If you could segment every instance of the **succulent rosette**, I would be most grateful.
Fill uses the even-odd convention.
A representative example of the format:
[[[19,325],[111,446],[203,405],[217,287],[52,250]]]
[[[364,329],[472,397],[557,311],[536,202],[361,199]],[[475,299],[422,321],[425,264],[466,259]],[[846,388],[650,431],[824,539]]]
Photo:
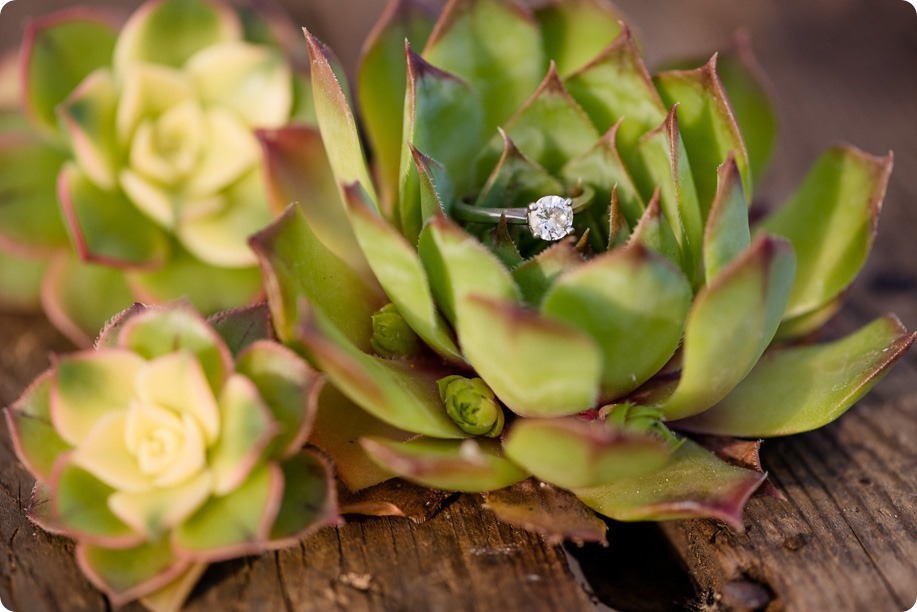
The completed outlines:
[[[100,336],[95,349],[60,357],[6,412],[18,457],[36,478],[30,517],[46,530],[76,539],[76,557],[86,576],[118,605],[139,597],[154,610],[178,609],[208,563],[292,545],[318,527],[337,522],[337,507],[329,469],[321,456],[302,448],[311,427],[323,379],[299,357],[280,344],[262,338],[270,329],[265,310],[253,309],[225,314],[209,323],[184,305],[159,308],[134,306],[117,318]]]
[[[73,8],[29,23],[19,55],[18,73],[5,63],[0,130],[0,298],[6,304],[34,306],[40,301],[53,322],[79,344],[88,344],[107,319],[137,300],[158,304],[186,297],[200,310],[210,313],[251,303],[260,295],[260,275],[246,238],[274,217],[264,193],[260,147],[253,130],[278,127],[310,115],[311,102],[281,44],[288,33],[277,18],[207,0],[155,0],[141,6],[121,27],[111,16]],[[9,99],[16,89],[20,97],[18,113]]]
[[[337,391],[322,397],[314,442],[334,457],[341,480],[352,490],[362,490],[396,475],[436,490],[482,492],[501,517],[560,536],[602,537],[601,521],[582,523],[584,504],[615,520],[652,520],[696,516],[716,517],[741,528],[740,509],[765,478],[756,460],[726,461],[739,447],[756,456],[757,442],[725,442],[696,434],[749,438],[786,435],[817,428],[837,418],[882,377],[914,340],[893,316],[882,317],[842,339],[822,344],[799,344],[832,315],[868,255],[891,166],[891,157],[877,158],[843,145],[820,156],[799,188],[780,209],[750,226],[748,211],[754,178],[761,175],[774,141],[775,118],[747,46],[713,59],[699,68],[649,74],[632,35],[613,8],[599,0],[556,1],[534,11],[510,0],[452,0],[436,20],[422,5],[406,0],[392,0],[365,46],[356,90],[370,151],[368,156],[329,51],[306,31],[318,129],[280,129],[263,135],[270,192],[278,203],[299,202],[252,240],[263,269],[270,306],[279,337],[325,372]]]

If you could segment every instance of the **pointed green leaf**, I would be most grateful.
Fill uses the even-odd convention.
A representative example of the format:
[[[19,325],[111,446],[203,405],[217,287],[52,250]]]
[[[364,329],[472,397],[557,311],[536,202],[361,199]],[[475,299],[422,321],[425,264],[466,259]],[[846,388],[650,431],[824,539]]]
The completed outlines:
[[[701,262],[704,216],[701,210],[687,153],[680,131],[676,113],[677,107],[673,107],[662,124],[641,139],[638,152],[642,159],[646,173],[641,172],[633,177],[644,194],[658,187],[660,191],[660,205],[681,249],[684,270],[690,281],[695,281]],[[724,159],[725,155],[710,167],[710,173]]]
[[[410,327],[432,348],[443,357],[458,363],[463,361],[447,324],[438,312],[417,250],[398,232],[371,208],[371,203],[367,202],[360,186],[354,185],[345,190],[354,231],[374,274],[391,300]]]
[[[332,172],[320,134],[316,128],[309,126],[290,125],[276,130],[262,130],[257,133],[264,153],[265,184],[272,208],[275,213],[280,213],[291,203],[298,203],[302,209],[309,226],[328,249],[362,275],[369,275],[368,266],[360,250],[341,199],[338,185]]]
[[[353,401],[376,417],[398,428],[434,437],[447,438],[460,438],[466,436],[447,415],[439,395],[436,381],[448,373],[439,365],[374,357],[362,352],[328,321],[319,310],[309,310],[309,304],[303,303],[299,306],[304,315],[294,338],[309,358],[343,392]]]
[[[618,153],[616,143],[618,130],[623,120],[618,121],[595,144],[592,148],[579,156],[568,161],[561,170],[562,175],[571,183],[575,184],[581,181],[591,186],[595,191],[595,198],[602,203],[611,201],[612,190],[616,187],[620,205],[628,224],[635,226],[646,208],[631,178],[628,170]]]
[[[561,194],[565,192],[563,185],[540,165],[521,152],[509,136],[502,128],[498,128],[503,141],[503,149],[499,159],[478,196],[475,202],[476,206],[487,208],[503,208],[515,206],[523,206],[547,194]]]
[[[664,102],[669,106],[678,105],[678,123],[685,149],[691,161],[691,169],[703,218],[705,219],[716,190],[716,179],[713,171],[730,153],[734,154],[746,194],[752,194],[752,177],[748,167],[748,157],[744,142],[717,71],[717,58],[715,54],[707,64],[694,70],[663,72],[656,77],[655,82]]]
[[[283,474],[284,484],[283,498],[270,533],[271,547],[295,545],[309,533],[321,527],[338,522],[337,505],[333,489],[333,476],[326,460],[315,453],[308,451],[302,451],[290,457],[280,465]]]
[[[625,28],[616,39],[591,62],[566,79],[565,84],[570,93],[584,109],[599,132],[603,134],[623,118],[618,135],[619,149],[628,166],[632,166],[634,157],[633,153],[641,136],[656,127],[665,119],[666,110],[651,80],[630,30]]]
[[[255,305],[222,312],[208,318],[208,323],[217,333],[227,346],[235,358],[252,344],[258,341],[273,339],[274,335],[269,310],[265,302]]]
[[[883,378],[914,342],[915,334],[909,334],[894,316],[886,316],[837,341],[819,345],[779,348],[765,354],[749,375],[728,395],[709,410],[673,425],[692,431],[744,437],[769,437],[795,434],[822,427],[840,416]]]
[[[504,126],[508,135],[523,153],[551,173],[558,173],[565,163],[589,150],[599,138],[599,134],[587,115],[562,83],[552,62],[546,76],[537,89],[519,110]],[[504,143],[498,137],[494,137],[483,155],[483,163],[496,158]]]
[[[409,144],[409,146],[420,181],[420,205],[421,217],[425,222],[431,218],[440,214],[448,213],[455,199],[455,187],[448,175],[443,165],[425,155]]]
[[[75,164],[67,163],[61,171],[58,186],[62,211],[68,222],[73,241],[83,261],[109,266],[155,268],[163,263],[168,254],[167,238],[156,224],[135,208],[130,200],[120,190],[104,191],[95,184]]]
[[[184,298],[190,301],[196,309],[205,314],[209,314],[250,304],[262,296],[261,275],[257,267],[229,268],[209,265],[192,256],[176,242],[172,242],[168,261],[159,269],[151,272],[132,271],[127,274],[128,281],[137,298],[147,303],[165,303]]]
[[[375,154],[382,200],[389,203],[396,201],[398,190],[401,154],[403,146],[403,128],[404,104],[407,81],[405,61],[405,38],[416,48],[423,48],[433,26],[433,15],[427,7],[416,0],[390,0],[363,46],[357,77],[357,97],[371,147]]]
[[[314,101],[317,119],[331,168],[338,184],[343,185],[359,182],[368,192],[373,203],[378,202],[373,185],[353,114],[345,94],[332,66],[332,58],[327,48],[304,29],[311,60],[311,75]]]
[[[400,442],[413,438],[416,434],[398,429],[377,418],[354,403],[333,385],[327,384],[322,387],[318,402],[318,410],[314,430],[308,441],[329,456],[334,461],[335,474],[350,491],[360,491],[390,479],[393,475],[369,459],[358,442],[362,437],[379,437]]]
[[[87,11],[56,13],[30,22],[25,32],[22,50],[22,62],[24,82],[23,103],[27,114],[40,131],[48,135],[54,135],[59,131],[55,110],[88,74],[100,67],[110,64],[116,36],[114,29],[105,20]],[[80,53],[73,53],[71,49],[80,49]]]
[[[513,278],[519,287],[525,302],[535,307],[540,306],[544,297],[559,276],[578,267],[584,263],[583,257],[579,254],[569,241],[561,241],[521,264],[512,271]]]
[[[543,481],[568,489],[603,485],[661,468],[668,461],[669,453],[664,444],[652,438],[624,434],[610,430],[602,421],[587,422],[574,418],[560,419],[527,419],[517,421],[512,427],[504,443],[505,452],[509,458]]]
[[[151,592],[172,581],[187,569],[188,563],[180,558],[171,550],[167,539],[161,539],[157,542],[150,542],[123,549],[114,549],[84,544],[78,546],[76,555],[81,569],[94,585],[107,594],[116,607]]]
[[[785,316],[794,317],[822,307],[840,294],[854,279],[865,262],[872,245],[879,214],[893,163],[891,152],[886,158],[874,157],[849,146],[840,146],[830,149],[819,157],[796,192],[785,205],[763,221],[756,229],[786,237],[791,241],[798,257],[797,278]]]
[[[119,92],[111,71],[106,67],[97,70],[88,75],[56,110],[69,136],[71,146],[81,170],[95,183],[104,190],[110,190],[116,186],[121,154],[117,147],[115,118]]]
[[[748,223],[748,207],[738,167],[734,156],[731,152],[726,160],[717,170],[718,179],[717,190],[707,221],[704,237],[703,252],[706,279],[708,284],[732,261],[747,249],[751,241]]]
[[[689,313],[684,340],[684,365],[680,381],[674,393],[658,406],[668,419],[676,419],[703,412],[725,397],[752,369],[774,336],[787,303],[794,277],[795,259],[791,245],[782,239],[762,235],[738,258],[731,263],[712,283],[699,292]]]
[[[270,463],[257,468],[240,487],[225,496],[211,498],[194,514],[171,533],[171,545],[178,555],[188,558],[203,561],[216,561],[261,552],[264,548],[282,498],[284,483],[281,471],[276,464]]]
[[[46,371],[37,378],[5,412],[10,434],[17,456],[32,474],[44,482],[50,482],[55,461],[57,457],[72,448],[56,431],[51,419],[50,396],[53,371]]]
[[[267,457],[289,457],[299,451],[308,436],[315,418],[317,397],[322,385],[321,377],[297,355],[282,345],[266,340],[260,340],[255,342],[239,355],[236,364],[236,372],[245,376],[254,384],[266,409],[270,411],[273,420],[280,428],[266,452]]]
[[[529,475],[504,457],[498,441],[480,438],[461,441],[420,438],[401,443],[378,438],[364,438],[359,442],[372,459],[382,466],[405,479],[430,487],[452,491],[478,492],[502,488],[523,480]]]
[[[313,306],[321,309],[331,322],[362,350],[370,350],[371,315],[385,303],[385,296],[376,284],[369,284],[352,271],[344,262],[322,244],[309,225],[303,212],[298,206],[290,206],[278,220],[251,238],[251,246],[259,256],[269,303],[277,333],[282,341],[293,340],[299,318],[298,301],[305,296]]]
[[[574,414],[595,406],[602,366],[600,349],[592,339],[568,324],[543,317],[522,308],[507,300],[473,294],[464,299],[458,326],[459,341],[468,362],[510,410],[522,416],[547,417]]]
[[[498,258],[507,268],[513,268],[525,262],[510,233],[505,216],[502,216],[495,229],[485,234],[483,242]]]
[[[489,133],[502,124],[517,110],[536,87],[546,68],[541,37],[537,23],[528,9],[514,0],[452,0],[443,11],[429,39],[422,55],[429,62],[442,69],[456,74],[479,90],[486,113],[484,133]]]
[[[0,240],[5,250],[17,252],[43,254],[57,248],[69,246],[65,227],[62,221],[57,202],[57,178],[66,156],[55,149],[40,142],[35,138],[24,135],[3,134],[0,138],[0,182],[3,186],[0,196]]]
[[[623,210],[619,202],[617,194],[617,185],[612,189],[611,201],[609,211],[609,237],[607,249],[610,250],[626,245],[630,237],[631,233],[629,222],[625,219]]]
[[[682,254],[669,221],[662,212],[660,200],[660,190],[657,188],[649,202],[646,209],[630,236],[628,244],[640,244],[663,256],[683,269],[684,267]]]
[[[88,346],[109,318],[129,307],[135,300],[120,270],[81,262],[73,255],[65,253],[53,258],[42,284],[42,304],[45,312],[53,324],[77,345]]]
[[[558,279],[546,295],[541,307],[542,313],[577,328],[592,338],[602,352],[601,387],[604,398],[619,398],[640,386],[661,368],[673,355],[680,342],[692,296],[691,288],[680,271],[663,259],[640,246],[636,246],[599,256]]]
[[[114,53],[115,67],[120,76],[125,74],[131,65],[137,63],[160,64],[181,68],[189,58],[202,49],[227,41],[239,40],[242,35],[242,28],[235,13],[229,6],[201,0],[164,0],[145,5],[135,12],[121,30]]]
[[[573,492],[585,503],[601,514],[622,521],[666,520],[682,518],[710,517],[727,522],[740,532],[743,528],[741,513],[748,498],[765,479],[765,475],[752,470],[729,465],[690,440],[684,440],[668,464],[658,470],[599,487],[578,489]]]
[[[518,299],[518,291],[509,273],[499,260],[480,243],[445,216],[433,217],[424,229],[419,239],[419,253],[436,302],[450,321],[456,323],[463,316],[461,312],[465,297],[472,293],[512,300]]]
[[[622,30],[621,17],[611,5],[603,0],[575,0],[555,1],[535,12],[541,26],[547,57],[556,62],[560,75],[566,75],[581,67],[591,60],[617,37]]]
[[[502,522],[509,523],[523,529],[541,534],[551,544],[560,544],[566,540],[606,543],[606,523],[568,491],[539,482],[534,477],[506,488],[484,493],[485,507],[491,510]]]

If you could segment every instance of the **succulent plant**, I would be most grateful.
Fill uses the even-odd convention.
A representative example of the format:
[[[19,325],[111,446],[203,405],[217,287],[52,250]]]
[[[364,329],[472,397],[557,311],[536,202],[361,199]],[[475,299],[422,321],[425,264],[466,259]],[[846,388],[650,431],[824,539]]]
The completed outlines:
[[[260,148],[253,129],[279,127],[297,118],[310,116],[312,102],[281,47],[284,35],[278,20],[208,0],[151,0],[136,11],[119,30],[113,17],[73,8],[29,23],[19,55],[18,75],[10,61],[4,64],[0,116],[0,283],[0,300],[17,305],[34,306],[40,299],[53,322],[79,344],[88,344],[107,319],[137,300],[162,304],[186,296],[198,309],[210,313],[250,303],[261,295],[258,268],[245,239],[275,216],[264,193]],[[15,90],[22,100],[16,109]]]
[[[750,226],[748,212],[754,179],[762,174],[774,142],[774,116],[747,48],[712,59],[699,68],[649,74],[631,32],[602,0],[555,2],[533,11],[511,0],[451,0],[436,21],[419,3],[392,0],[365,46],[356,87],[370,152],[368,157],[329,50],[306,30],[318,129],[284,128],[263,134],[270,191],[278,202],[299,202],[251,240],[263,270],[269,302],[279,337],[326,373],[336,389],[320,405],[314,442],[334,457],[340,479],[352,490],[364,489],[396,475],[426,486],[451,491],[488,492],[488,503],[501,517],[561,536],[600,537],[601,527],[573,528],[585,505],[615,520],[651,520],[693,516],[713,516],[741,528],[741,508],[765,477],[755,459],[743,467],[719,457],[729,445],[697,434],[751,438],[787,435],[820,427],[838,417],[883,376],[914,340],[893,316],[882,317],[846,337],[823,344],[800,344],[838,310],[841,298],[868,255],[892,162],[842,145],[824,153],[786,205]],[[734,442],[755,452],[757,442]]]
[[[94,349],[59,357],[6,412],[17,455],[37,479],[32,498],[31,518],[46,530],[76,539],[76,556],[85,575],[117,605],[140,597],[151,610],[177,610],[209,563],[291,545],[316,528],[337,521],[336,499],[326,459],[302,447],[311,427],[323,379],[299,357],[280,344],[263,338],[270,329],[264,308],[225,313],[209,323],[184,304],[165,308],[135,306],[119,316],[102,332]]]

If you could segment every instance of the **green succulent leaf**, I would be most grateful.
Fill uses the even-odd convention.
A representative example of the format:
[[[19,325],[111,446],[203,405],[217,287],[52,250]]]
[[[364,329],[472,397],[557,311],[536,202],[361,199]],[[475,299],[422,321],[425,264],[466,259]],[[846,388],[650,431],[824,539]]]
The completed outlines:
[[[529,475],[504,457],[498,441],[480,438],[461,441],[418,438],[403,443],[377,438],[362,438],[360,443],[371,458],[386,469],[408,480],[430,487],[452,491],[478,492],[502,488],[523,480]]]
[[[731,263],[713,282],[699,292],[688,316],[684,342],[684,364],[682,374],[675,392],[658,406],[668,419],[677,419],[702,412],[720,401],[750,372],[774,336],[787,303],[794,277],[795,259],[791,245],[781,238],[761,236],[738,258]]]
[[[301,451],[290,457],[280,465],[285,485],[281,503],[270,533],[271,547],[293,545],[301,540],[305,534],[323,526],[337,522],[338,518],[336,501],[332,486],[334,482],[330,469],[325,459],[310,451]]]
[[[58,182],[62,210],[68,222],[73,241],[82,259],[88,262],[117,267],[155,268],[163,263],[168,255],[169,243],[159,227],[138,211],[120,190],[104,191],[73,163],[67,163],[62,170]]]
[[[612,250],[626,245],[630,237],[631,233],[630,225],[625,217],[617,195],[617,185],[612,189],[611,200],[609,210],[609,237],[607,250]]]
[[[309,126],[290,125],[279,129],[258,131],[258,135],[264,154],[265,185],[273,211],[280,214],[290,203],[298,203],[310,228],[324,245],[351,268],[364,276],[370,276],[369,267],[356,240],[345,208],[341,202],[339,188],[332,172],[320,134],[316,128]]]
[[[57,109],[63,127],[67,130],[72,148],[80,168],[93,182],[106,191],[112,190],[117,185],[117,176],[121,160],[116,135],[116,112],[119,91],[113,75],[109,68],[101,68],[88,75]]]
[[[59,255],[52,260],[44,279],[42,287],[42,305],[50,320],[77,345],[88,346],[99,331],[105,325],[110,314],[122,311],[135,301],[121,270],[82,262],[68,252]]]
[[[311,228],[302,209],[291,205],[274,223],[251,238],[251,245],[259,257],[273,320],[279,337],[285,342],[293,342],[300,317],[299,302],[304,297],[317,308],[361,350],[370,351],[371,315],[387,301],[382,291],[373,281],[369,284],[323,244]]]
[[[27,114],[42,133],[53,136],[59,134],[56,109],[91,72],[110,63],[116,37],[114,29],[103,19],[94,16],[89,13],[73,14],[61,13],[32,21],[27,29],[23,44],[24,106]],[[79,49],[80,53],[72,53],[71,49]]]
[[[626,434],[609,430],[602,421],[587,422],[574,418],[560,419],[529,419],[516,421],[503,444],[507,457],[543,481],[568,489],[605,485],[661,468],[668,461],[669,453],[664,444],[652,438]]]
[[[419,254],[427,274],[433,296],[449,321],[455,323],[463,317],[462,311],[466,297],[472,293],[511,300],[518,300],[518,291],[509,273],[499,260],[479,242],[442,214],[431,219],[420,235],[419,244]]]
[[[364,353],[344,336],[322,313],[303,302],[300,306],[303,316],[295,337],[296,343],[318,368],[353,401],[374,416],[396,427],[429,436],[445,438],[461,438],[466,437],[446,414],[438,393],[436,382],[444,373],[440,367],[417,362],[379,358]]]
[[[611,5],[601,0],[569,0],[564,2],[555,1],[538,10],[536,16],[540,24],[545,45],[546,55],[557,63],[558,71],[561,75],[566,75],[588,63],[618,36],[622,29],[621,17]]]
[[[47,261],[43,259],[22,258],[0,251],[0,307],[8,311],[17,311],[34,312],[40,308],[41,298],[41,284],[47,268]]]
[[[628,224],[635,226],[645,210],[645,206],[617,149],[617,133],[623,120],[618,121],[595,143],[593,147],[582,154],[568,161],[561,170],[561,174],[569,181],[574,184],[581,181],[591,186],[595,191],[595,199],[603,203],[611,201],[612,191],[616,190],[620,207]]]
[[[152,271],[129,271],[126,279],[139,300],[152,303],[164,303],[183,298],[188,299],[200,313],[213,313],[250,304],[262,296],[261,276],[257,267],[229,268],[207,264],[194,257],[176,242],[171,242],[169,260],[159,269]],[[103,312],[117,312],[109,308]]]
[[[0,195],[0,241],[6,250],[27,253],[43,254],[58,248],[69,246],[67,235],[57,204],[57,178],[66,156],[59,151],[40,142],[31,136],[5,134],[0,137],[0,181],[5,186]]]
[[[886,315],[842,339],[820,345],[780,348],[768,352],[746,378],[720,402],[707,411],[672,425],[679,428],[706,433],[747,437],[769,437],[795,434],[822,427],[840,416],[882,379],[913,343],[916,334],[908,333],[895,317]]]
[[[576,414],[595,405],[602,368],[602,354],[596,343],[588,336],[569,324],[541,316],[506,300],[473,294],[465,299],[458,325],[459,342],[468,362],[508,408],[521,416],[550,417]]]
[[[260,552],[268,539],[272,523],[275,519],[283,495],[284,483],[282,472],[276,464],[270,463],[258,467],[241,486],[224,496],[212,497],[195,513],[171,532],[171,547],[183,557],[202,561],[215,561]]]
[[[113,605],[118,606],[151,592],[173,580],[187,569],[188,563],[176,556],[170,547],[167,539],[162,539],[157,542],[148,542],[129,548],[118,549],[106,548],[89,544],[79,544],[76,554],[80,567],[93,584],[109,596]]]
[[[512,275],[520,290],[524,301],[534,307],[540,307],[545,295],[550,289],[558,277],[567,272],[575,269],[584,263],[584,259],[569,241],[561,241],[521,264],[512,270]]]
[[[182,607],[209,565],[205,563],[190,563],[184,571],[176,578],[164,586],[140,598],[141,604],[152,611],[163,611],[176,610]]]
[[[570,93],[584,109],[599,132],[605,133],[621,120],[617,142],[623,158],[631,168],[636,160],[635,151],[640,137],[662,123],[666,116],[666,109],[655,88],[631,33],[629,29],[625,28],[617,38],[588,64],[567,78],[565,84]]]
[[[703,252],[706,280],[708,284],[732,261],[748,248],[751,241],[748,223],[748,206],[739,171],[734,155],[730,153],[726,160],[717,170],[718,181],[716,194],[708,216],[704,237]]]
[[[584,153],[594,145],[600,136],[587,115],[567,90],[552,63],[545,78],[528,100],[504,126],[508,135],[524,154],[553,174],[558,173],[567,161]],[[495,137],[483,154],[482,164],[496,158],[503,144],[499,137]]]
[[[415,247],[372,209],[360,186],[354,184],[345,190],[354,231],[374,274],[391,300],[410,327],[437,353],[453,362],[462,363],[462,357],[451,335],[451,330],[437,310],[422,263]]]
[[[455,188],[443,165],[425,155],[415,148],[409,145],[415,166],[420,177],[420,209],[422,218],[426,221],[439,214],[448,213],[455,198]]]
[[[224,42],[239,40],[242,35],[242,27],[234,11],[228,6],[201,0],[165,0],[145,5],[133,14],[120,33],[114,53],[114,65],[119,75],[125,74],[131,65],[138,63],[161,64],[178,68],[183,66],[188,59],[201,50]]]
[[[199,314],[189,307],[177,307],[166,309],[150,309],[131,318],[124,326],[119,335],[119,346],[128,350],[145,359],[150,360],[175,354],[180,351],[188,355],[200,364],[211,390],[215,393],[220,390],[231,369],[232,360],[228,349],[220,337]]]
[[[11,437],[18,457],[33,475],[45,482],[50,482],[52,478],[54,463],[58,456],[72,448],[56,431],[52,422],[50,402],[50,396],[52,385],[52,371],[47,371],[41,375],[25,390],[20,398],[5,411]]]
[[[59,458],[50,486],[53,493],[53,502],[51,518],[55,526],[85,542],[93,542],[101,545],[128,546],[137,544],[143,538],[130,527],[115,516],[108,506],[107,499],[115,491],[86,471],[71,464],[66,455]]]
[[[369,142],[376,155],[378,175],[383,202],[391,203],[397,201],[403,143],[403,124],[407,75],[405,60],[405,39],[409,40],[414,47],[422,49],[433,27],[434,19],[427,7],[416,0],[390,0],[376,25],[364,44],[357,79],[357,95]]]
[[[752,193],[752,178],[748,165],[748,156],[742,136],[717,71],[717,57],[715,54],[707,64],[694,70],[663,72],[656,77],[655,82],[663,100],[669,107],[677,104],[678,124],[686,152],[691,160],[693,177],[702,216],[705,220],[716,191],[716,178],[710,170],[718,165],[732,152],[741,175],[746,195]]]
[[[838,297],[816,310],[792,317],[786,318],[782,321],[775,336],[775,341],[790,340],[803,337],[818,330],[838,313],[843,305],[844,293],[841,293]]]
[[[646,172],[634,175],[643,195],[654,189],[659,188],[661,207],[680,247],[682,255],[683,269],[691,282],[696,281],[701,259],[704,217],[701,210],[685,144],[682,138],[676,113],[674,106],[662,124],[640,140],[639,150]],[[719,159],[705,168],[712,168],[721,163]]]
[[[660,198],[660,190],[657,188],[650,200],[645,211],[630,236],[628,243],[633,245],[639,244],[655,252],[684,269],[682,253],[669,221],[663,213]]]
[[[873,242],[879,214],[893,163],[891,152],[886,158],[874,157],[849,146],[841,146],[830,149],[818,158],[799,188],[785,205],[763,221],[756,229],[788,238],[797,252],[798,272],[785,317],[790,318],[819,309],[838,296],[854,279],[865,262]]]
[[[605,543],[606,524],[593,512],[568,491],[539,482],[534,477],[505,488],[484,492],[485,505],[503,522],[509,523],[530,531],[540,533],[550,544],[559,544],[566,540],[581,542],[587,541]]]
[[[270,339],[274,338],[269,309],[265,303],[255,305],[219,313],[207,319],[209,323],[229,349],[233,357],[237,357],[247,348],[257,341]]]
[[[243,375],[254,384],[265,408],[271,412],[272,419],[280,428],[264,455],[271,458],[292,456],[299,451],[311,430],[317,408],[317,398],[322,386],[322,381],[317,373],[292,351],[281,345],[271,341],[259,340],[248,346],[238,357],[236,363],[236,372]]]
[[[327,48],[306,30],[304,30],[311,60],[311,73],[314,101],[317,120],[332,171],[338,185],[346,185],[357,182],[363,185],[374,203],[378,202],[364,152],[360,140],[355,120],[344,91],[332,65],[333,58]]]
[[[690,440],[685,440],[678,448],[668,463],[659,469],[599,487],[576,489],[574,492],[580,500],[601,514],[622,521],[666,520],[682,518],[710,517],[725,521],[739,531],[743,530],[741,512],[747,499],[766,478],[765,474],[728,464]]]
[[[599,256],[560,277],[549,290],[541,305],[541,313],[577,328],[593,339],[602,352],[601,386],[603,397],[618,398],[637,388],[654,374],[672,357],[680,343],[693,293],[683,274],[663,259],[639,245],[631,247]]]
[[[417,435],[396,428],[359,407],[333,385],[328,384],[322,387],[318,400],[318,410],[314,429],[308,441],[333,459],[336,475],[350,491],[360,491],[390,479],[393,474],[381,468],[367,456],[358,442],[362,437],[379,437],[399,442],[407,441]]]
[[[476,88],[480,93],[486,113],[484,133],[489,133],[502,124],[519,108],[541,80],[546,68],[542,41],[537,22],[527,8],[513,0],[457,0],[448,4],[432,32],[422,55],[429,62],[439,68],[458,75]]]
[[[498,127],[503,140],[503,151],[475,202],[476,206],[487,208],[502,208],[518,204],[533,202],[546,194],[560,194],[566,192],[561,183],[541,166],[521,152],[505,131]]]

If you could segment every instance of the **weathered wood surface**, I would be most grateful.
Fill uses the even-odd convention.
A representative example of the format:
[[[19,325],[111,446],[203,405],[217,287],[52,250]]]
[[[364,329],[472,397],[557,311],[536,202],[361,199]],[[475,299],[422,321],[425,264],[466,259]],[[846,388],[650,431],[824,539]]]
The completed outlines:
[[[653,526],[613,526],[610,548],[589,547],[575,552],[594,591],[606,603],[620,610],[663,610],[695,604],[698,608],[792,610],[907,610],[917,598],[917,450],[917,352],[912,352],[875,391],[836,423],[818,432],[764,444],[763,463],[789,499],[753,498],[747,509],[748,533],[737,535],[708,520],[666,523],[667,543]],[[897,312],[909,329],[917,329],[917,97],[917,13],[903,0],[777,0],[766,3],[738,3],[733,0],[618,0],[641,32],[651,65],[684,54],[700,55],[725,44],[736,26],[748,25],[757,54],[779,93],[783,130],[773,170],[757,191],[764,205],[782,201],[820,150],[841,139],[878,155],[894,148],[896,161],[874,254],[850,296],[850,303],[836,330],[848,329],[887,311]],[[587,609],[591,603],[568,568],[562,551],[520,531],[498,524],[469,497],[459,497],[429,523],[418,526],[403,519],[354,520],[338,530],[326,529],[298,549],[212,567],[189,602],[189,609],[349,610],[354,609]],[[13,459],[5,429],[0,432],[0,600],[16,611],[108,609],[107,602],[78,574],[69,544],[30,527],[20,512],[29,492],[29,478]],[[33,375],[46,366],[48,352],[68,347],[40,318],[5,316],[0,317],[0,405],[10,402]],[[356,49],[382,1],[312,0],[308,3],[287,3],[353,65]],[[0,41],[8,41],[23,15],[51,2],[32,0],[10,4],[3,12]],[[691,575],[680,573],[678,561],[687,565]]]

